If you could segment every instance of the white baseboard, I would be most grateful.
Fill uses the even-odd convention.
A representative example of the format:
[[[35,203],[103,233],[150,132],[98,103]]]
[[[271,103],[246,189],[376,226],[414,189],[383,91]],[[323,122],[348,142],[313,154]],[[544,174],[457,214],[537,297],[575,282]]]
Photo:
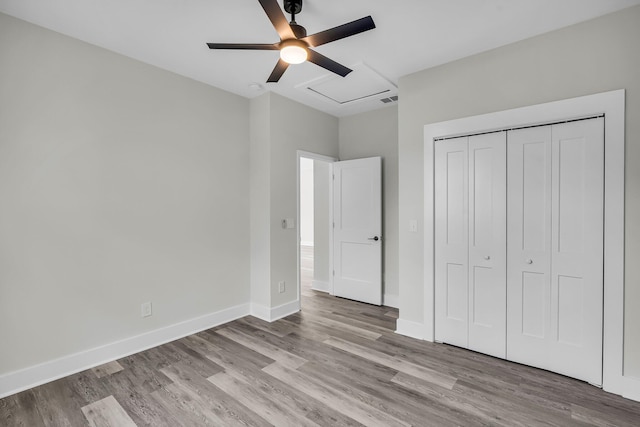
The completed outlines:
[[[424,325],[421,323],[407,320],[398,318],[396,325],[396,333],[402,335],[422,340],[424,339]]]
[[[268,322],[272,322],[297,312],[300,310],[300,304],[298,300],[297,300],[272,308],[257,304],[251,303],[251,315],[260,319]]]
[[[248,315],[250,311],[250,304],[243,304],[178,323],[98,347],[90,349],[6,374],[0,375],[0,398],[4,397],[50,382],[132,354],[140,352],[175,340]]]
[[[300,304],[299,300],[296,300],[279,306],[271,309],[271,321],[275,321],[282,318],[298,312],[300,309]]]
[[[270,308],[266,306],[254,303],[251,303],[250,308],[250,314],[255,317],[259,319],[263,320],[267,322],[271,322],[270,317],[271,317]]]
[[[399,295],[385,294],[383,296],[383,305],[389,307],[395,308],[399,308]]]
[[[313,280],[312,283],[311,288],[314,290],[329,293],[330,289],[330,283],[325,281]]]
[[[621,394],[625,398],[636,401],[640,401],[640,379],[628,376],[622,376],[622,385],[623,389]]]

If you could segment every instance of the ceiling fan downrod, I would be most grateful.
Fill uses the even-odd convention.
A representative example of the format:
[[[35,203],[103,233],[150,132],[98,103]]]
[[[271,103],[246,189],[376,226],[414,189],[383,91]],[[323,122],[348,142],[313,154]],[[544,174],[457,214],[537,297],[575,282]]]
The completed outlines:
[[[293,32],[296,38],[300,39],[306,37],[307,33],[305,28],[297,23],[295,19],[296,14],[300,14],[302,7],[302,0],[284,0],[283,4],[285,12],[290,13],[291,17],[290,25]]]
[[[295,14],[299,14],[301,12],[302,6],[302,0],[284,0],[283,3],[284,8],[285,12],[292,14],[292,21],[294,18]]]

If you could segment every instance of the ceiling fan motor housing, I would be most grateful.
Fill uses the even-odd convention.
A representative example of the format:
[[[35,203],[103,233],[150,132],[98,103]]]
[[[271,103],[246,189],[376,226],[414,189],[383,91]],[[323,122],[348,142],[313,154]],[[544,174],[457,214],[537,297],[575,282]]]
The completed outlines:
[[[290,23],[290,26],[293,32],[298,39],[306,37],[307,35],[306,29],[302,26],[294,23]]]
[[[284,0],[283,2],[285,11],[290,14],[297,14],[301,12],[302,6],[302,0]]]

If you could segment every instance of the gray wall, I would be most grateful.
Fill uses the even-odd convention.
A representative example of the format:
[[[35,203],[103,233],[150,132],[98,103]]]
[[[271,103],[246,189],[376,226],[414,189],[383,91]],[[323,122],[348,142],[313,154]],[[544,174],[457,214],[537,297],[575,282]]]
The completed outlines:
[[[314,160],[314,204],[315,208],[314,217],[314,250],[313,281],[319,285],[324,290],[328,289],[331,277],[330,264],[330,236],[332,231],[330,206],[331,186],[332,182],[331,175],[331,167],[329,162]]]
[[[300,165],[300,239],[302,244],[313,246],[314,242],[314,160],[306,158],[300,158]]]
[[[263,307],[269,307],[270,303],[270,212],[270,121],[270,98],[267,94],[250,100],[250,217],[250,271],[251,303]]]
[[[0,233],[0,375],[249,301],[249,104],[248,100],[0,14]],[[153,317],[140,318],[140,303],[153,302]]]
[[[640,160],[640,58],[640,7],[635,7],[620,12],[410,75],[400,79],[399,132],[399,205],[400,237],[399,246],[400,268],[400,319],[417,322],[423,321],[423,246],[422,229],[418,234],[410,233],[404,226],[411,219],[418,219],[421,226],[423,215],[423,125],[431,123],[618,89],[626,89],[626,190],[625,345],[626,374],[640,378],[640,263],[636,262],[640,254],[640,169],[636,165]]]
[[[338,156],[338,119],[334,117],[272,93],[270,114],[271,124],[271,152],[270,156],[271,182],[271,308],[294,301],[297,294],[297,256],[296,229],[283,230],[279,221],[284,218],[296,218],[297,207],[296,184],[296,151],[301,150],[333,157]],[[278,293],[278,281],[286,281],[286,292]]]
[[[334,157],[338,155],[338,119],[273,93],[269,92],[251,100],[252,141],[251,195],[252,211],[251,248],[252,282],[252,302],[264,309],[274,308],[295,301],[297,297],[297,256],[296,229],[282,229],[281,220],[287,218],[295,219],[297,215],[296,174],[297,151],[301,150]],[[285,292],[279,293],[277,284],[285,280]]]
[[[384,294],[389,297],[385,303],[398,300],[399,293],[398,276],[398,112],[396,105],[369,112],[340,118],[340,144],[339,151],[341,160],[346,160],[377,156],[382,156],[383,194],[383,225],[384,249],[383,260]]]

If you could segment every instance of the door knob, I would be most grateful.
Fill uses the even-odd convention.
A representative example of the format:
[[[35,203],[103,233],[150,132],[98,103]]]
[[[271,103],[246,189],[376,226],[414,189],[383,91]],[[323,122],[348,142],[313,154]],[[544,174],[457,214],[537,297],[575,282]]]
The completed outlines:
[[[380,239],[378,236],[373,236],[375,237],[368,238],[368,240],[372,240],[377,241]]]
[[[533,264],[533,260],[531,259],[527,259],[525,262],[528,264]]]
[[[489,255],[485,255],[487,256],[484,256],[485,261],[486,260],[490,260],[490,256]]]

